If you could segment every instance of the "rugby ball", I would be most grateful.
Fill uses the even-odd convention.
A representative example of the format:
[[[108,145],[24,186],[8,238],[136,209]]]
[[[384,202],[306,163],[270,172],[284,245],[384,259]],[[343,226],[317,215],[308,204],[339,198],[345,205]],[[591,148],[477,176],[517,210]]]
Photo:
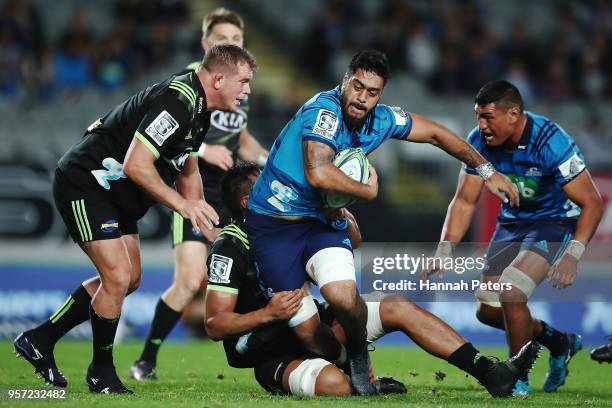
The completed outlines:
[[[357,148],[351,148],[342,151],[337,154],[333,161],[333,164],[349,177],[356,181],[363,183],[367,183],[369,176],[369,163],[367,158],[361,149]],[[323,193],[323,201],[325,205],[334,208],[341,208],[346,207],[354,203],[357,200],[348,196],[337,194]]]

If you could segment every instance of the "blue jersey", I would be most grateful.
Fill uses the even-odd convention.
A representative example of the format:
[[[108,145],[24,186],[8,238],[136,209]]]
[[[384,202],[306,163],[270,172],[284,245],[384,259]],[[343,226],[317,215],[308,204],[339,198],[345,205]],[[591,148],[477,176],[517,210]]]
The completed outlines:
[[[499,171],[509,177],[516,186],[520,195],[520,207],[512,207],[508,204],[504,204],[498,221],[505,222],[557,218],[577,218],[580,213],[580,208],[570,200],[561,187],[573,179],[586,169],[584,158],[574,141],[560,126],[545,117],[526,111],[527,121],[521,138],[514,152],[507,152],[501,147],[489,147],[477,127],[468,135],[468,142]],[[477,174],[474,168],[465,166],[464,170],[470,174]]]
[[[359,130],[351,131],[343,119],[340,86],[331,90],[317,94],[302,106],[284,128],[276,139],[265,167],[253,188],[249,201],[249,209],[257,213],[271,215],[304,216],[317,218],[324,222],[328,222],[323,212],[323,204],[320,191],[312,187],[306,179],[304,172],[304,163],[302,149],[302,141],[311,140],[327,144],[337,153],[348,148],[361,148],[366,155],[373,151],[384,142],[392,138],[403,139],[409,134],[412,126],[412,118],[400,108],[379,104],[375,107]]]

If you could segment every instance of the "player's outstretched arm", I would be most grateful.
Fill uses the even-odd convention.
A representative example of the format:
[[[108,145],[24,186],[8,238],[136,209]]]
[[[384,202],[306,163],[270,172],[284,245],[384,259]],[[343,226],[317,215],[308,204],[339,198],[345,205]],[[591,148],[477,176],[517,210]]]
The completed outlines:
[[[463,171],[460,171],[458,179],[457,189],[453,198],[449,205],[441,234],[441,241],[448,241],[456,244],[462,240],[470,225],[482,190],[483,183],[483,179],[478,176],[469,174]]]
[[[205,328],[208,335],[211,339],[217,341],[239,336],[268,323],[279,320],[288,320],[300,309],[303,295],[301,288],[293,291],[281,292],[274,294],[266,306],[254,311],[242,314],[234,312],[238,298],[237,294],[207,289],[205,301]]]
[[[178,176],[176,182],[176,190],[184,199],[200,200],[204,199],[202,179],[199,173],[198,166],[198,159],[194,156],[190,156],[186,161],[182,171]]]
[[[370,178],[367,184],[361,183],[350,178],[333,165],[334,150],[324,143],[311,140],[306,140],[302,142],[304,165],[304,172],[307,180],[313,187],[328,193],[341,194],[347,195],[355,198],[368,201],[375,199],[378,193],[378,182],[377,175],[373,166],[370,166]]]
[[[186,161],[182,171],[178,176],[175,184],[177,192],[184,198],[200,206],[206,210],[207,216],[214,223],[218,223],[218,216],[214,208],[205,201],[203,190],[202,178],[198,169],[198,158],[195,156],[190,156]],[[219,228],[210,229],[206,228],[200,230],[208,240],[213,241],[217,238],[219,232]],[[189,215],[186,211],[185,215]]]
[[[124,159],[124,172],[128,177],[151,195],[155,200],[172,209],[176,210],[180,207],[184,200],[179,193],[165,184],[154,165],[156,158],[149,148],[144,145],[139,139],[134,137]]]
[[[209,229],[213,229],[213,223],[218,223],[218,216],[214,210],[203,200],[189,200],[184,198],[176,191],[165,184],[154,165],[156,158],[149,148],[142,143],[138,138],[134,138],[126,154],[124,165],[124,172],[129,178],[146,191],[157,201],[166,206],[180,213],[183,217],[191,220],[194,227],[200,230]]]
[[[569,242],[563,255],[550,269],[548,275],[552,285],[556,288],[561,289],[571,285],[575,282],[577,273],[577,264],[585,249],[588,243],[594,234],[602,217],[603,211],[603,201],[596,187],[593,182],[588,169],[584,171],[562,187],[568,198],[578,205],[581,209],[573,239]]]
[[[485,184],[490,191],[504,202],[509,202],[511,206],[517,206],[520,204],[518,192],[510,180],[506,177],[494,169],[492,165],[485,160],[470,144],[455,134],[445,127],[418,114],[410,113],[413,122],[411,130],[405,140],[420,143],[430,143],[440,148],[465,163],[469,166],[477,169],[481,177],[485,180]]]
[[[265,166],[269,155],[269,152],[264,148],[261,145],[249,131],[245,128],[243,128],[240,133],[238,153],[239,158],[245,161],[257,164],[261,167]]]
[[[478,176],[469,174],[462,170],[459,175],[457,189],[454,197],[449,205],[441,234],[440,242],[433,258],[441,258],[452,257],[454,246],[462,240],[470,225],[482,190],[483,183],[483,179]],[[421,279],[425,280],[432,274],[437,273],[440,278],[444,272],[441,262],[430,265],[421,275]]]

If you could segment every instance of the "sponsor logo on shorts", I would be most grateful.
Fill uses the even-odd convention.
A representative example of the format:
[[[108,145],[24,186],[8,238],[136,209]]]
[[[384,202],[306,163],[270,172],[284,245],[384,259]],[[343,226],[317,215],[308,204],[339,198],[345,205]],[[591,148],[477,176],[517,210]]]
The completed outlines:
[[[211,259],[209,271],[209,282],[214,283],[219,283],[226,284],[230,283],[229,277],[234,259],[217,254],[213,254]]]
[[[346,238],[342,241],[347,247],[352,248],[351,242],[349,238]]]
[[[102,223],[100,228],[102,232],[107,233],[111,233],[115,231],[119,228],[119,225],[117,221],[113,219],[110,219],[103,223]]]
[[[338,120],[337,116],[334,112],[324,109],[320,109],[318,113],[317,120],[312,132],[328,139],[333,139],[333,138],[338,126]]]
[[[179,127],[179,123],[165,110],[160,113],[146,129],[145,132],[155,141],[157,145],[162,146],[165,140],[169,138]]]

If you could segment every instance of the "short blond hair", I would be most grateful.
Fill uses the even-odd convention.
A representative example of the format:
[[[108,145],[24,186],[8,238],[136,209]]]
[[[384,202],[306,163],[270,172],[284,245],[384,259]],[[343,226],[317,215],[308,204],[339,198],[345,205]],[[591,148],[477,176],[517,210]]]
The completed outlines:
[[[244,31],[244,24],[243,20],[241,16],[235,12],[227,9],[223,7],[221,7],[212,11],[205,16],[202,23],[202,28],[203,38],[207,38],[210,33],[215,25],[224,23],[228,23],[233,25],[237,27],[242,31]]]

